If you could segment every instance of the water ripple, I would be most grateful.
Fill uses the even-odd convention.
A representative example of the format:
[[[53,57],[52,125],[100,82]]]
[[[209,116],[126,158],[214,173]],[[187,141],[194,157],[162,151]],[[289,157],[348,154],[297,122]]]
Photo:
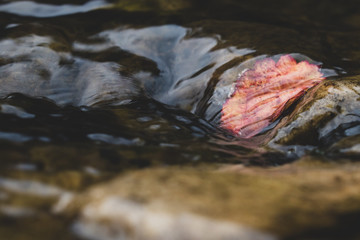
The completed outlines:
[[[103,0],[93,0],[95,1],[90,1],[82,5],[65,4],[63,5],[43,4],[30,1],[21,1],[11,2],[4,4],[0,6],[0,11],[14,14],[22,16],[27,16],[43,18],[60,16],[72,14],[79,13],[87,12],[101,7],[110,6],[107,2]]]
[[[58,196],[63,193],[65,192],[65,191],[57,187],[48,185],[40,182],[29,180],[19,180],[3,178],[0,178],[0,187],[12,192],[23,194],[27,194],[34,195],[42,197],[51,197]]]

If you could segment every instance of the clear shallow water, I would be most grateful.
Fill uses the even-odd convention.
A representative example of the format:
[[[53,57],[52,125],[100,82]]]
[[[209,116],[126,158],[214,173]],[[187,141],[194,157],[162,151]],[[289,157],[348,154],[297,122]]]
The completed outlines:
[[[61,231],[64,238],[77,239],[69,231],[62,231],[69,219],[53,219],[49,210],[54,194],[49,197],[28,195],[22,187],[25,182],[47,193],[54,191],[79,191],[92,184],[112,177],[122,171],[159,165],[176,165],[212,163],[240,163],[262,165],[275,165],[293,161],[304,152],[301,144],[296,145],[290,153],[279,151],[266,145],[276,132],[275,123],[262,136],[249,140],[238,139],[218,127],[221,107],[232,88],[238,75],[258,59],[290,53],[298,60],[306,60],[322,64],[322,72],[334,82],[346,77],[358,75],[360,55],[358,42],[360,25],[358,4],[330,5],[308,1],[271,6],[261,2],[264,7],[259,9],[259,3],[239,3],[235,1],[182,1],[169,2],[161,1],[76,1],[13,1],[0,3],[1,26],[0,53],[0,146],[2,166],[0,170],[0,200],[3,204],[1,221],[10,225],[9,230],[0,230],[13,239],[20,238],[22,233],[12,231],[30,216],[40,222],[49,218],[53,224],[49,231],[29,228],[25,233],[37,233],[40,237],[56,235]],[[345,137],[358,135],[358,116],[354,115],[350,123],[334,129],[329,136],[337,140],[327,142],[323,139],[307,149],[322,153],[335,142]],[[358,156],[358,146],[350,144],[335,150],[336,154],[350,151],[354,159]],[[39,205],[32,203],[40,199]]]

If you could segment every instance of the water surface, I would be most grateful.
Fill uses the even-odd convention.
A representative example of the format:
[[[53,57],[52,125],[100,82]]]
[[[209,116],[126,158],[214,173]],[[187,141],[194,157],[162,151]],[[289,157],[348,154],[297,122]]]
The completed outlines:
[[[330,159],[346,158],[357,159],[360,153],[359,148],[354,142],[359,135],[359,115],[350,109],[346,119],[328,126],[326,134],[310,144],[304,144],[297,138],[281,147],[268,144],[286,120],[275,122],[258,136],[249,140],[239,139],[219,127],[222,105],[232,91],[238,75],[260,59],[290,54],[298,61],[306,60],[321,65],[323,74],[331,81],[341,81],[358,75],[360,57],[359,38],[359,6],[355,0],[347,4],[303,1],[274,4],[263,1],[240,2],[236,1],[148,1],[4,1],[0,2],[0,147],[1,155],[0,182],[0,233],[8,239],[19,239],[30,235],[37,239],[49,239],[61,236],[61,239],[79,239],[69,230],[70,219],[53,215],[50,210],[56,196],[69,192],[76,192],[126,171],[153,166],[240,163],[250,165],[273,166],[291,162],[304,155],[320,154]],[[298,109],[294,106],[281,117],[286,117]],[[44,221],[50,223],[47,228],[35,227]],[[312,138],[310,133],[300,139]],[[26,226],[20,231],[15,231],[21,226]]]

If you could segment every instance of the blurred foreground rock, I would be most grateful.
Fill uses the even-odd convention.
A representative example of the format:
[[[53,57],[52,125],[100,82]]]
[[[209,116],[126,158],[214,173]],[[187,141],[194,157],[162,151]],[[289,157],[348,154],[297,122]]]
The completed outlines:
[[[190,240],[194,239],[204,239],[215,240],[219,239],[266,240],[271,240],[275,238],[250,229],[241,225],[223,221],[215,220],[188,213],[175,213],[171,211],[167,212],[165,206],[165,209],[148,206],[141,204],[115,196],[105,196],[102,201],[87,204],[81,213],[81,218],[74,226],[75,231],[81,236],[91,239],[127,239],[166,240],[170,239],[177,240],[186,239]]]
[[[64,195],[55,208],[57,212],[64,212],[78,218],[73,227],[78,235],[91,239],[274,239],[274,237],[252,230],[248,227],[273,234],[281,239],[301,239],[317,236],[322,239],[338,239],[340,233],[347,239],[355,239],[359,236],[356,225],[360,217],[360,163],[331,163],[311,157],[291,164],[269,169],[232,165],[220,167],[178,168],[155,168],[130,172],[111,181],[91,188],[83,193],[72,197]]]

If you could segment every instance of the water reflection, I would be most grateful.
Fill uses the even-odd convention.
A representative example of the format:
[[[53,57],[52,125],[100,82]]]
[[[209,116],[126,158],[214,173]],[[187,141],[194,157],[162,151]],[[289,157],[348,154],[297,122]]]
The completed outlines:
[[[155,62],[160,72],[159,76],[150,76],[142,77],[137,75],[144,84],[146,91],[155,99],[166,104],[171,105],[195,112],[201,99],[204,95],[209,82],[213,77],[215,71],[225,64],[235,59],[254,52],[252,49],[238,49],[233,47],[215,50],[219,40],[219,36],[195,38],[191,38],[187,37],[193,30],[175,25],[163,25],[165,26],[152,27],[140,29],[117,29],[100,33],[99,37],[105,38],[107,42],[122,49],[137,55],[145,57]]]
[[[144,143],[141,139],[137,138],[131,140],[121,137],[115,137],[108,134],[96,133],[92,133],[87,135],[91,140],[118,145],[125,145],[129,146],[134,145],[143,145]]]
[[[210,138],[210,145],[215,144],[215,152],[219,150],[223,140],[233,142],[227,146],[238,145],[252,150],[267,143],[274,135],[277,130],[273,130],[278,122],[271,125],[266,131],[264,136],[246,141],[236,141],[217,128],[220,120],[222,105],[232,92],[237,78],[244,71],[253,66],[255,62],[269,56],[265,54],[254,55],[258,51],[248,47],[237,46],[226,44],[227,40],[216,34],[209,34],[197,28],[188,28],[177,25],[164,25],[138,28],[129,26],[115,27],[87,37],[81,40],[68,41],[69,48],[56,49],[60,40],[53,36],[43,36],[32,34],[14,38],[7,38],[0,41],[1,55],[3,64],[0,66],[1,86],[0,94],[4,97],[13,92],[18,92],[35,97],[46,97],[61,106],[71,105],[103,108],[111,106],[118,107],[122,105],[131,107],[133,102],[159,102],[167,107],[163,112],[155,106],[155,117],[136,115],[139,124],[130,125],[127,119],[123,124],[131,129],[135,126],[141,126],[142,133],[130,130],[116,134],[105,131],[73,131],[79,135],[75,139],[85,139],[103,143],[127,146],[135,146],[151,144],[148,136],[144,137],[144,132],[150,135],[154,133],[164,136],[154,145],[169,144],[179,144],[169,135],[174,131],[184,128],[177,125],[185,125],[190,137],[195,139]],[[1,138],[17,142],[24,142],[35,140],[49,142],[55,139],[74,139],[71,135],[55,133],[56,137],[47,134],[31,137],[33,133],[27,134],[13,133],[9,136],[5,130]],[[18,107],[11,107],[5,104],[1,111],[5,114],[12,114],[21,118],[30,119],[36,117]],[[164,117],[164,112],[168,112],[170,108],[181,109],[194,114],[194,118],[185,117],[184,112],[175,112],[175,116],[170,117],[171,121],[167,122],[168,116]],[[306,60],[315,63],[311,58],[299,53],[290,53],[298,61]],[[333,77],[337,75],[335,69],[323,68],[324,77]],[[305,154],[303,147],[296,146],[293,151],[296,157]],[[239,157],[238,150],[220,150]],[[329,124],[329,130],[319,134],[321,138],[334,130]],[[288,152],[287,148],[271,145],[275,149]],[[66,117],[62,113],[56,112],[49,116]],[[310,145],[305,150],[313,150],[316,146]],[[271,55],[271,57],[277,59],[283,54]],[[74,121],[80,125],[88,122]],[[338,118],[342,121],[350,116]],[[9,32],[16,32],[17,26]],[[213,140],[220,136],[221,141]],[[161,121],[156,120],[160,115]],[[85,107],[81,112],[87,111]],[[141,144],[135,139],[140,139]]]
[[[212,104],[216,106],[213,114],[206,114],[207,119],[214,119],[214,114],[218,115],[221,107],[220,100],[206,102],[211,96],[213,90],[208,91],[209,83],[214,80],[214,74],[219,75],[230,67],[224,66],[229,62],[238,59],[255,51],[250,49],[239,49],[232,47],[214,50],[219,41],[219,36],[209,37],[188,38],[188,34],[192,30],[176,25],[164,25],[164,26],[136,29],[118,29],[105,31],[88,39],[101,39],[100,43],[90,44],[76,42],[72,45],[74,54],[70,52],[55,51],[52,47],[56,41],[51,37],[47,37],[35,35],[26,36],[15,39],[6,39],[0,42],[0,47],[6,49],[1,55],[5,64],[0,67],[2,89],[0,93],[4,96],[14,92],[18,92],[36,97],[46,97],[53,100],[59,105],[65,105],[70,104],[78,106],[87,105],[111,104],[116,105],[127,104],[133,100],[139,95],[141,86],[147,95],[160,102],[195,113],[202,116]],[[138,66],[136,71],[129,73],[126,67],[110,61],[100,62],[90,60],[80,57],[82,52],[91,50],[100,54],[114,47],[129,52],[137,57],[143,57],[155,63],[157,67],[150,72]],[[225,87],[229,89],[236,78],[229,78],[228,83]],[[223,102],[228,94],[223,94],[217,95]]]
[[[1,207],[0,205],[0,213],[1,213],[8,216],[13,217],[28,217],[36,214],[36,211],[32,210],[34,209],[23,207],[18,207],[2,205]]]
[[[65,192],[65,191],[57,187],[46,184],[40,182],[28,180],[20,180],[12,179],[0,178],[0,188],[5,189],[8,191],[23,194],[27,194],[39,196],[44,197],[51,197],[58,196],[61,194]]]
[[[40,18],[53,17],[72,14],[79,13],[87,12],[101,7],[108,7],[110,6],[106,1],[102,0],[92,0],[94,1],[89,1],[82,5],[71,5],[73,4],[56,5],[41,3],[30,1],[19,1],[11,2],[4,4],[0,5],[0,12],[5,12],[19,15],[24,16],[38,17]]]
[[[39,167],[34,164],[30,163],[20,163],[16,165],[15,168],[16,170],[25,171],[36,171],[38,168]]]
[[[17,133],[1,132],[0,133],[0,139],[5,140],[16,142],[26,142],[32,140],[32,137]]]
[[[0,82],[2,87],[0,91],[0,95],[4,97],[11,93],[17,92],[36,97],[46,97],[56,101],[57,104],[62,105],[70,104],[79,106],[84,105],[93,105],[99,102],[115,99],[119,102],[127,102],[130,96],[137,95],[137,90],[134,83],[129,79],[119,75],[118,70],[120,66],[111,62],[99,63],[77,58],[66,52],[57,52],[50,48],[54,41],[51,37],[46,37],[33,35],[12,39],[7,39],[0,41],[0,48],[3,49],[0,54],[3,64],[0,68]]]
[[[35,116],[34,114],[28,113],[22,109],[18,107],[6,104],[2,104],[0,107],[1,107],[1,113],[8,114],[12,114],[17,116],[18,117],[26,119],[34,118]]]

